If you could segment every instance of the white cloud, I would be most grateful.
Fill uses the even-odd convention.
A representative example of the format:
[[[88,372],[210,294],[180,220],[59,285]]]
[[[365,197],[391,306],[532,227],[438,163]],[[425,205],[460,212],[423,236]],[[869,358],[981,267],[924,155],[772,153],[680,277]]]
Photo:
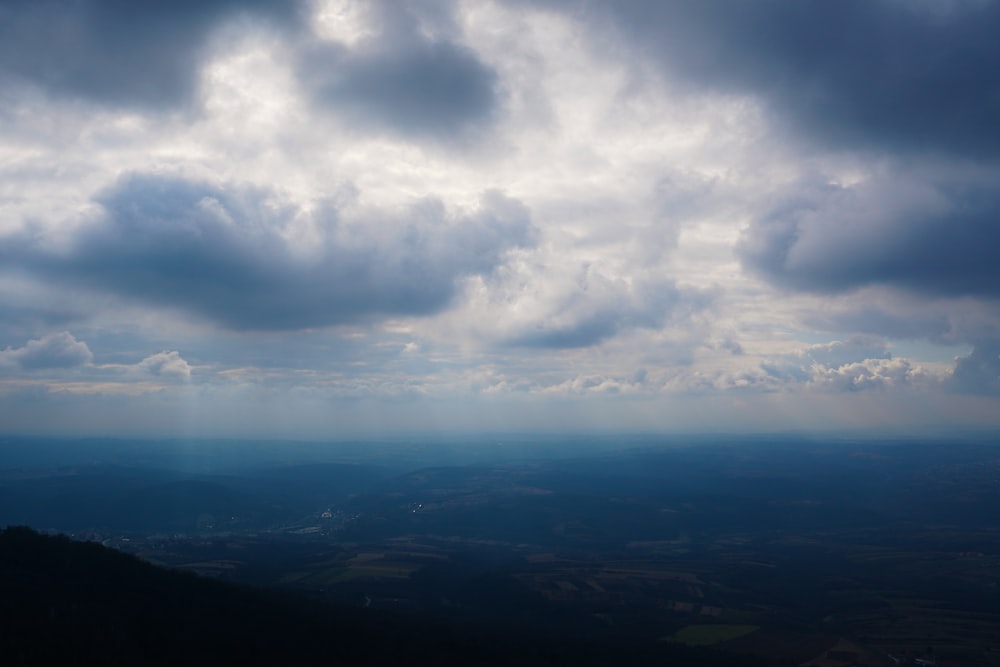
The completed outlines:
[[[817,364],[811,368],[810,384],[818,388],[839,391],[859,391],[873,389],[886,389],[916,385],[929,387],[933,384],[940,384],[944,377],[904,359],[867,359],[862,361],[835,366],[822,366]]]
[[[90,364],[94,356],[85,342],[79,341],[69,332],[63,331],[28,341],[24,346],[16,348],[8,347],[0,352],[0,367],[11,366],[28,371],[71,368]]]
[[[164,351],[145,358],[136,365],[138,370],[151,376],[185,381],[191,379],[191,366],[180,355],[177,351]]]

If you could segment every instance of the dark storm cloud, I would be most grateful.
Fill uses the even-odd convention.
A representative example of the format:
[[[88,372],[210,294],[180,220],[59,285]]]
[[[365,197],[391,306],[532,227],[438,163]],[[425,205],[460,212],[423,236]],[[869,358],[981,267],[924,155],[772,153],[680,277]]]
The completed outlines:
[[[452,41],[447,34],[430,37],[419,30],[418,17],[410,13],[405,5],[389,3],[372,12],[380,28],[380,33],[349,48],[337,43],[321,42],[303,50],[300,56],[299,75],[319,105],[363,127],[388,130],[401,135],[420,135],[443,139],[459,136],[490,121],[498,109],[498,75],[470,49]]]
[[[950,384],[953,389],[961,393],[993,395],[1000,395],[1000,341],[978,342],[969,356],[958,359],[951,378]]]
[[[38,86],[56,95],[80,98],[103,104],[148,107],[172,107],[189,101],[197,86],[198,69],[209,35],[224,19],[243,13],[264,17],[274,24],[292,24],[298,19],[298,3],[285,0],[6,0],[0,3],[0,84],[25,83]]]
[[[0,241],[0,255],[8,267],[23,270],[39,279],[110,292],[155,306],[176,307],[231,328],[284,330],[362,321],[381,316],[430,314],[446,308],[455,293],[457,280],[466,275],[489,273],[500,264],[507,249],[531,243],[535,232],[523,205],[498,193],[484,194],[479,210],[464,217],[450,216],[439,202],[426,199],[399,220],[389,216],[344,225],[335,210],[320,212],[306,222],[315,224],[320,239],[306,252],[285,238],[293,224],[303,224],[304,212],[276,202],[272,192],[221,188],[180,179],[138,174],[127,177],[95,199],[104,208],[100,220],[83,226],[59,247],[24,233]]]
[[[887,0],[840,0],[833,2],[778,0],[700,0],[696,2],[663,2],[659,0],[627,0],[588,7],[595,30],[604,33],[608,17],[627,40],[655,57],[675,81],[686,81],[693,86],[759,96],[782,124],[798,129],[807,139],[838,147],[886,149],[890,151],[928,151],[996,159],[1000,153],[1000,41],[1000,3],[991,1],[942,3]]]
[[[846,291],[866,285],[886,284],[930,295],[1000,297],[1000,265],[996,260],[996,249],[1000,247],[1000,187],[985,181],[890,176],[847,187],[821,183],[806,183],[779,199],[746,229],[737,251],[747,267],[788,288],[830,293]]]

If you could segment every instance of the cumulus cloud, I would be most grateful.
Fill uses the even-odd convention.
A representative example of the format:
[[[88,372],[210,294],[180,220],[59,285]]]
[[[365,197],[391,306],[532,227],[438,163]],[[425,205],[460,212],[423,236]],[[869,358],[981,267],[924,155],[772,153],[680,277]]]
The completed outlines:
[[[225,188],[201,182],[147,174],[131,174],[96,197],[102,211],[96,220],[80,226],[67,240],[56,245],[23,233],[0,240],[0,253],[13,265],[43,280],[71,284],[117,294],[152,306],[175,307],[234,329],[285,330],[364,321],[392,315],[425,315],[445,309],[453,297],[459,277],[493,272],[509,249],[532,244],[534,229],[525,206],[497,192],[485,192],[477,209],[466,214],[451,214],[437,200],[423,200],[403,212],[368,211],[350,222],[330,205],[311,216],[263,188]],[[305,226],[317,237],[305,243],[295,241],[295,230]]]
[[[551,249],[539,247],[522,252],[488,278],[478,277],[466,282],[463,304],[435,323],[446,338],[465,337],[507,353],[533,355],[535,351],[584,349],[611,343],[618,338],[662,332],[665,327],[693,327],[693,321],[708,309],[717,295],[715,291],[677,283],[657,269],[617,265],[610,251],[606,260],[580,261],[580,248],[560,247],[554,255]],[[691,347],[685,334],[684,348]]]
[[[547,348],[574,348],[595,345],[625,330],[636,328],[656,328],[661,326],[684,305],[696,307],[699,295],[679,290],[673,281],[640,279],[633,281],[615,280],[585,265],[579,273],[574,289],[550,303],[550,311],[513,330],[509,343],[516,346]]]
[[[235,0],[174,1],[154,0],[135,2],[116,0],[15,0],[0,4],[0,83],[33,85],[56,95],[77,98],[103,104],[148,108],[173,107],[189,102],[197,89],[199,72],[212,31],[227,19],[239,14],[252,14],[290,25],[299,19],[299,3],[291,1]]]
[[[920,366],[915,366],[905,359],[879,358],[849,363],[836,366],[826,366],[816,365],[811,370],[810,383],[817,388],[838,391],[857,391],[914,385],[926,381],[933,381],[936,377]]]
[[[29,371],[35,370],[70,368],[90,364],[94,356],[85,342],[77,340],[71,333],[65,331],[57,333],[49,334],[41,338],[28,341],[24,346],[16,348],[8,347],[0,352],[0,367],[10,366]]]
[[[177,351],[164,351],[145,358],[137,364],[137,369],[142,373],[156,377],[168,379],[187,380],[191,379],[191,368],[187,361],[181,357]]]
[[[845,186],[828,183],[805,182],[778,198],[764,214],[754,219],[744,232],[738,250],[745,265],[779,285],[795,289],[829,293],[852,290],[866,285],[881,284],[937,295],[1000,297],[1000,266],[996,263],[994,249],[1000,245],[1000,195],[993,181],[975,177],[965,180],[891,174]]]
[[[878,338],[857,336],[847,340],[807,346],[797,354],[761,363],[761,369],[772,382],[757,383],[772,389],[802,387],[815,390],[841,392],[918,386],[927,387],[941,383],[941,374],[905,358],[894,358],[885,342]]]
[[[371,3],[368,19],[377,24],[369,37],[352,44],[329,40],[313,42],[298,55],[298,73],[305,87],[321,108],[344,117],[353,125],[408,136],[448,139],[458,138],[493,119],[499,104],[498,75],[469,48],[453,41],[449,34],[429,35],[414,13],[417,8],[401,3]]]
[[[613,377],[602,375],[581,375],[566,380],[557,384],[536,388],[536,392],[542,394],[574,394],[578,395],[593,394],[608,394],[631,393],[640,389],[641,383],[629,379]]]

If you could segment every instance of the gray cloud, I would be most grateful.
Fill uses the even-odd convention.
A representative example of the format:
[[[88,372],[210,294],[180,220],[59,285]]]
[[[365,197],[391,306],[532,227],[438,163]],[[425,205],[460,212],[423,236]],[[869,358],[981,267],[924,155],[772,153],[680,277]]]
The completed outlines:
[[[0,367],[13,366],[26,370],[34,370],[58,368],[70,368],[87,364],[92,361],[93,355],[85,342],[79,341],[70,333],[64,331],[28,341],[24,346],[17,348],[6,348],[0,352]]]
[[[377,12],[382,24],[382,33],[351,47],[329,42],[317,43],[301,51],[298,74],[320,107],[349,119],[354,125],[409,136],[413,135],[444,139],[460,138],[493,119],[499,106],[498,77],[494,70],[479,60],[474,52],[444,36],[428,37],[417,29],[416,20],[402,5]]]
[[[830,293],[848,291],[865,285],[884,284],[935,295],[1000,297],[1000,267],[995,260],[995,249],[1000,246],[1000,190],[991,182],[892,175],[848,187],[808,181],[780,199],[745,230],[738,251],[744,265],[780,285],[801,290]]]
[[[103,104],[156,108],[178,106],[190,100],[196,89],[199,69],[210,34],[226,19],[242,13],[263,16],[273,24],[291,25],[298,20],[299,4],[290,0],[145,0],[139,3],[128,0],[7,0],[0,4],[0,83],[28,83],[60,96],[79,98]]]
[[[509,344],[516,346],[542,348],[578,348],[594,345],[629,329],[661,327],[672,318],[704,308],[711,301],[711,295],[697,290],[682,290],[671,280],[638,277],[630,282],[610,278],[585,266],[575,292],[566,296],[555,310],[510,338]]]
[[[993,395],[1000,395],[1000,341],[985,341],[976,345],[970,355],[958,359],[949,383],[952,389],[961,393]]]
[[[626,0],[588,7],[595,30],[603,35],[608,20],[620,30],[622,39],[655,57],[675,81],[730,92],[752,94],[765,101],[782,126],[792,126],[810,141],[838,147],[937,152],[995,159],[1000,157],[1000,97],[996,93],[1000,86],[1000,2],[912,3],[893,0],[843,0],[836,2],[793,2],[786,0],[707,0],[696,2],[663,2],[656,0]]]
[[[533,243],[534,228],[524,205],[497,192],[486,192],[477,211],[465,216],[449,215],[440,202],[426,199],[401,217],[387,214],[346,224],[332,207],[309,216],[263,189],[225,189],[208,184],[160,176],[132,174],[95,198],[103,213],[58,244],[23,233],[0,240],[0,255],[9,267],[20,269],[43,281],[74,285],[109,292],[155,306],[175,307],[233,329],[285,330],[364,321],[388,315],[425,315],[447,308],[461,276],[493,272],[509,249]],[[297,244],[287,239],[291,229],[306,223],[315,228],[318,242]]]

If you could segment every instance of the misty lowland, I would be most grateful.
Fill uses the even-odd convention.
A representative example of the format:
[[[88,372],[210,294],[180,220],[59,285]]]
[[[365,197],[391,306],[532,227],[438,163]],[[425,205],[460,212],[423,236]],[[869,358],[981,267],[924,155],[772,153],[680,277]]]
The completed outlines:
[[[993,440],[884,440],[791,437],[518,437],[324,443],[217,440],[128,441],[9,438],[0,441],[0,527],[5,645],[20,665],[52,659],[113,664],[266,663],[278,657],[323,664],[702,664],[978,666],[1000,664],[1000,444]]]

